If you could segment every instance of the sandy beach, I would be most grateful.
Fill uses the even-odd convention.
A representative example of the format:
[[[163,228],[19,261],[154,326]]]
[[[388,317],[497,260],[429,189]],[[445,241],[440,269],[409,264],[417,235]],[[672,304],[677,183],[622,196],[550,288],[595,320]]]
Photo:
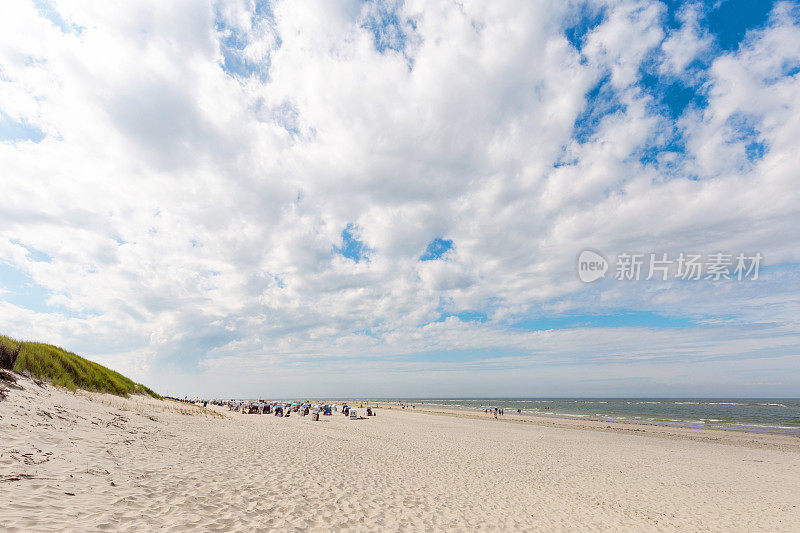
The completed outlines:
[[[394,530],[429,531],[501,530],[518,531],[604,530],[627,531],[797,531],[800,527],[800,438],[554,420],[495,420],[476,414],[378,408],[376,417],[351,422],[338,412],[315,423],[309,418],[248,415],[135,396],[127,399],[109,395],[69,392],[21,379],[22,390],[12,389],[0,404],[0,523],[5,531],[111,531]]]

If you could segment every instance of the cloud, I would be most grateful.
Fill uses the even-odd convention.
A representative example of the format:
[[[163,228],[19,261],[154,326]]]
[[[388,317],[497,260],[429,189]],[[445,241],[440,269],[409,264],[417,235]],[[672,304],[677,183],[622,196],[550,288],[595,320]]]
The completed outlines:
[[[674,379],[660,382],[668,393],[683,374],[702,368],[708,383],[723,362],[734,368],[731,384],[775,381],[753,363],[785,369],[787,388],[797,383],[797,334],[798,192],[794,157],[800,125],[800,33],[795,5],[777,2],[766,19],[748,28],[735,47],[716,44],[706,5],[689,2],[674,10],[655,0],[593,1],[523,3],[445,2],[142,2],[124,5],[13,2],[0,26],[0,123],[14,126],[0,143],[4,208],[0,212],[0,260],[41,302],[0,294],[0,320],[7,334],[61,343],[163,388],[172,374],[181,390],[236,394],[238,382],[256,394],[307,379],[309,393],[358,390],[398,394],[442,381],[446,390],[503,391],[508,378],[525,395],[522,375],[541,385],[540,374],[573,394],[585,379],[653,378],[667,368]],[[761,251],[772,271],[754,283],[580,283],[575,274],[575,257],[586,247],[604,252]],[[591,315],[655,317],[623,328],[591,321]],[[327,385],[322,376],[337,371],[339,386]],[[691,325],[669,327],[669,318],[678,316]],[[38,262],[32,249],[51,259]]]

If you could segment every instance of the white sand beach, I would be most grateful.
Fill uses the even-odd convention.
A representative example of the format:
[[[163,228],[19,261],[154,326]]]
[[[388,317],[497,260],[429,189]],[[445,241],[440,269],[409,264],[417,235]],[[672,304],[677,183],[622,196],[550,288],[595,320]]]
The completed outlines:
[[[351,422],[339,413],[313,422],[310,417],[247,415],[165,401],[65,391],[20,380],[24,390],[10,390],[0,405],[0,529],[7,531],[307,531],[439,531],[496,530],[521,531],[800,531],[800,439],[666,428],[647,428],[550,420],[500,421],[462,413],[439,413],[379,408],[375,417]]]

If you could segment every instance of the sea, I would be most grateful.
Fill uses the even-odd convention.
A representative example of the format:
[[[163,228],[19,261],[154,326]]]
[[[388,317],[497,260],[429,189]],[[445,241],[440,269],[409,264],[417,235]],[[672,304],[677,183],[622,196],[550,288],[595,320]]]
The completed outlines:
[[[492,408],[502,408],[506,414],[520,414],[529,416],[577,419],[712,429],[719,429],[800,436],[800,399],[664,398],[473,398],[451,399],[421,398],[383,398],[382,402],[412,403],[422,407],[458,409],[483,411]]]

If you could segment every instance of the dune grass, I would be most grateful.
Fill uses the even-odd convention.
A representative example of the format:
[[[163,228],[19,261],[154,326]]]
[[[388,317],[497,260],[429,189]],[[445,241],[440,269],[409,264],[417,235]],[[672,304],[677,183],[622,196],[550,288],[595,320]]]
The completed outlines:
[[[28,371],[33,376],[71,390],[81,389],[96,392],[110,393],[121,396],[132,394],[146,395],[161,399],[159,395],[147,387],[133,381],[117,372],[53,345],[25,341],[14,363],[14,370],[21,373]],[[19,341],[0,335],[0,342],[7,347],[14,348],[19,345]]]

